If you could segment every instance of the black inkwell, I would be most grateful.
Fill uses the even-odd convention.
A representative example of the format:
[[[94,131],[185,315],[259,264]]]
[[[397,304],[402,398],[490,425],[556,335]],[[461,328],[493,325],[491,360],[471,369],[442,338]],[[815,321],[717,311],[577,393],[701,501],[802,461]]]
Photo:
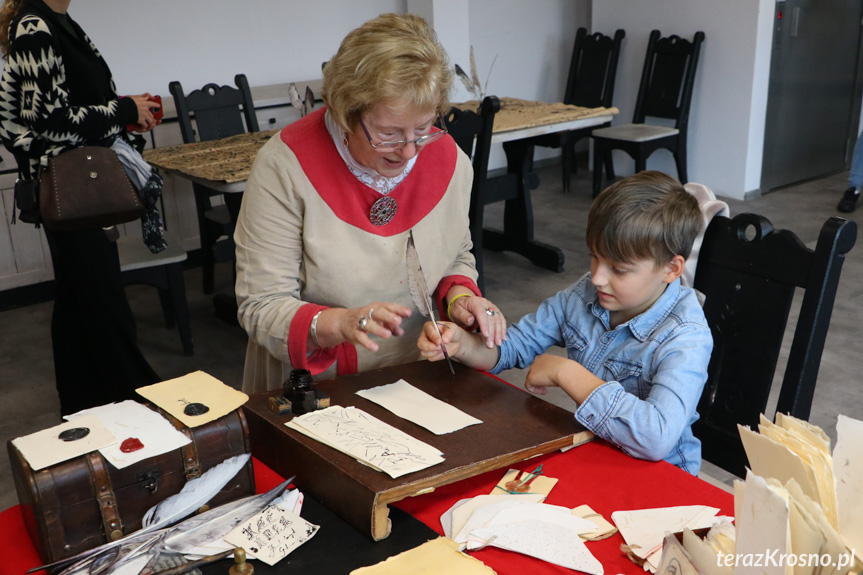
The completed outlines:
[[[279,415],[296,414],[303,414],[330,406],[330,398],[313,383],[312,376],[309,370],[303,369],[295,369],[290,372],[288,379],[283,384],[283,395],[270,397],[268,401],[270,409]]]

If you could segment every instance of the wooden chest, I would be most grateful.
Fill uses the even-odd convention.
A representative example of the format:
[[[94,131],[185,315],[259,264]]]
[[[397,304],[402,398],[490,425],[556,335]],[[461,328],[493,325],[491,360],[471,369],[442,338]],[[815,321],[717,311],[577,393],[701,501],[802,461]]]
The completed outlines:
[[[131,533],[141,528],[142,517],[149,508],[181,490],[187,479],[196,477],[229,457],[250,452],[248,428],[242,408],[210,423],[190,429],[169,415],[162,413],[178,429],[192,439],[192,443],[174,451],[150,458],[122,469],[116,469],[97,451],[34,472],[10,439],[7,445],[15,484],[27,530],[43,561],[49,563],[81,552]],[[251,457],[248,463],[209,503],[210,508],[255,493],[255,485]]]

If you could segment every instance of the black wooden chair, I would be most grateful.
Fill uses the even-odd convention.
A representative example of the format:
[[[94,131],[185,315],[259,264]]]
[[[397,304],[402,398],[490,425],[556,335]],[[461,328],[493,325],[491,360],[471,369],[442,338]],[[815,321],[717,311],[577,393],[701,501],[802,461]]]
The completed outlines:
[[[494,116],[500,108],[500,100],[495,96],[488,96],[482,101],[479,111],[466,110],[453,107],[444,118],[450,134],[459,146],[472,160],[474,172],[469,210],[471,239],[473,243],[472,252],[475,258],[478,275],[478,286],[484,293],[483,259],[483,220],[484,206],[489,202],[485,194]]]
[[[647,158],[657,149],[669,149],[674,157],[680,182],[687,183],[687,136],[690,105],[701,46],[705,38],[704,32],[698,31],[691,42],[674,35],[661,39],[659,30],[653,30],[650,35],[632,123],[593,130],[592,136],[594,147],[593,172],[593,196],[598,196],[601,186],[601,168],[604,162],[607,168],[612,165],[612,151],[616,149],[623,150],[635,160],[635,172],[645,171]],[[645,122],[647,117],[674,120],[674,126],[653,125]],[[613,171],[607,176],[610,182],[614,176]]]
[[[746,212],[731,219],[719,216],[713,218],[706,231],[698,258],[694,287],[706,295],[704,312],[712,331],[714,347],[708,370],[708,380],[698,408],[700,418],[693,426],[694,433],[701,440],[704,459],[738,476],[744,476],[747,461],[738,430],[738,424],[757,429],[760,414],[766,410],[795,289],[804,289],[775,411],[808,420],[818,373],[844,258],[856,242],[857,228],[855,222],[831,216],[823,226],[814,250],[808,248],[789,230],[775,230],[766,218]]]
[[[621,28],[616,31],[613,38],[597,32],[589,35],[584,27],[577,29],[563,102],[567,104],[590,108],[602,107],[611,108],[621,45],[626,33]],[[575,145],[581,140],[590,136],[595,129],[612,126],[610,122],[601,125],[540,136],[533,139],[534,146],[557,148],[562,150],[561,162],[564,194],[569,191],[570,174],[577,171],[575,160]],[[610,180],[613,176],[613,168],[609,158],[607,165],[607,175]]]
[[[211,83],[186,95],[180,82],[174,81],[168,85],[174,100],[183,140],[185,143],[218,139],[243,133],[260,131],[248,82],[245,75],[239,74],[235,78],[236,87],[220,86]],[[214,291],[214,263],[235,261],[233,236],[234,224],[238,215],[242,197],[241,193],[222,194],[205,186],[193,183],[200,234],[203,274],[203,291],[208,294]],[[212,198],[223,194],[223,204],[214,205]]]

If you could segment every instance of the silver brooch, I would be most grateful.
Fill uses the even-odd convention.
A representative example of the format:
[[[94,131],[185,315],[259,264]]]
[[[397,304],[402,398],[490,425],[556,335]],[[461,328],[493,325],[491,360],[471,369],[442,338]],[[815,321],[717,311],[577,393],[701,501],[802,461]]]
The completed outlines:
[[[395,199],[389,196],[381,196],[371,207],[369,216],[372,224],[376,226],[382,226],[387,224],[392,220],[396,213],[397,209],[397,203]]]

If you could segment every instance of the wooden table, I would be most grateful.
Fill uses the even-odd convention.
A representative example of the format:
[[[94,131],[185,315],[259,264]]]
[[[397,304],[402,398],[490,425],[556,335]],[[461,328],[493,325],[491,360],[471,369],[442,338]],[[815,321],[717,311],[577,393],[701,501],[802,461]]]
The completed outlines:
[[[563,270],[564,257],[561,249],[534,240],[534,226],[530,191],[538,185],[538,178],[532,173],[534,146],[530,139],[536,136],[600,125],[608,122],[619,111],[615,108],[585,108],[557,103],[545,103],[501,97],[501,109],[495,116],[492,143],[502,143],[507,159],[507,174],[489,179],[482,200],[483,205],[506,200],[503,231],[485,230],[483,237],[483,246],[496,251],[507,250],[522,254],[539,266],[558,272]],[[244,189],[256,152],[278,130],[238,135],[221,140],[184,144],[145,151],[144,156],[151,164],[161,170],[225,193],[240,192]],[[465,102],[462,106],[476,106],[478,102]]]
[[[253,455],[283,476],[296,476],[295,483],[320,501],[343,519],[377,541],[390,536],[389,504],[495,469],[590,440],[593,436],[576,422],[572,413],[542,400],[489,375],[455,363],[456,377],[451,376],[445,363],[420,362],[340,377],[318,383],[320,389],[329,395],[332,405],[353,406],[444,452],[445,462],[394,479],[357,461],[354,458],[284,426],[294,416],[274,414],[267,406],[267,399],[282,392],[274,391],[252,396],[244,409],[249,426]],[[479,419],[483,422],[448,434],[437,435],[357,395],[358,390],[394,383],[401,378],[423,391]]]

